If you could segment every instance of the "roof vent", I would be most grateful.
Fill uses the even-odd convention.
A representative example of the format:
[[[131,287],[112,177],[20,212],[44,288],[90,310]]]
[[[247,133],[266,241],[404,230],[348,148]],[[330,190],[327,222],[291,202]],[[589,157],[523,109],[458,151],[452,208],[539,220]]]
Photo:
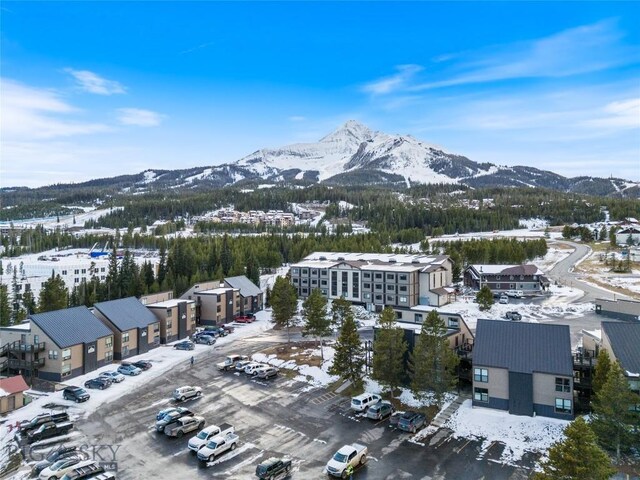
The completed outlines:
[[[338,257],[338,261],[345,261],[345,258],[343,257]]]
[[[397,263],[397,260],[395,259],[389,259],[388,262],[391,263]]]
[[[413,264],[419,264],[420,262],[419,260],[415,259],[410,262]]]
[[[319,259],[319,260],[324,261],[328,259],[324,256],[320,256]]]

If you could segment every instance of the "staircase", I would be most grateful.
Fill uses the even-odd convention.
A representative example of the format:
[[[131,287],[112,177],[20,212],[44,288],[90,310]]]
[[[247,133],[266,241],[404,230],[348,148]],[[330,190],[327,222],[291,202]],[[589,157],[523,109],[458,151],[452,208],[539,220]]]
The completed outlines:
[[[432,420],[431,425],[438,428],[441,428],[453,414],[462,404],[466,400],[471,398],[470,396],[462,394],[456,398],[447,408],[442,411]]]

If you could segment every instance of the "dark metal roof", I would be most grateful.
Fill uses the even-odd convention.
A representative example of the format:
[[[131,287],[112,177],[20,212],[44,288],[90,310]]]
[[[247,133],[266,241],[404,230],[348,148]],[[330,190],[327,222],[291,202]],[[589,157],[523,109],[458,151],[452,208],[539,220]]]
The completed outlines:
[[[513,372],[526,373],[536,372],[572,376],[573,372],[569,325],[558,325],[478,319],[473,352],[473,365],[503,368]]]
[[[100,320],[85,306],[81,306],[71,308],[30,315],[31,321],[44,331],[44,332],[59,348],[66,348],[74,345],[93,342],[102,337],[112,335],[112,331]]]
[[[122,332],[136,328],[145,328],[151,324],[158,323],[158,318],[151,312],[135,297],[128,297],[126,298],[98,303],[93,306],[108,319],[116,328]]]
[[[640,323],[634,322],[602,322],[601,326],[603,330],[610,342],[613,353],[625,371],[634,374],[640,374]]]
[[[230,277],[223,279],[231,288],[240,289],[240,295],[244,297],[257,296],[262,293],[259,287],[255,285],[252,281],[247,278],[245,275],[240,276]]]

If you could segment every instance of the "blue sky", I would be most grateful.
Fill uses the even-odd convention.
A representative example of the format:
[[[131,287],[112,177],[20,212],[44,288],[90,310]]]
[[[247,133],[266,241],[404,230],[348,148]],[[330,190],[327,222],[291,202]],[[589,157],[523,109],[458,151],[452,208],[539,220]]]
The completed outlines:
[[[379,131],[412,135],[478,161],[534,166],[567,175],[617,176],[639,181],[640,173],[640,2],[445,2],[261,3],[167,2],[1,2],[1,186],[35,186],[139,172],[149,168],[169,169],[220,164],[236,160],[259,148],[319,139],[352,117]]]

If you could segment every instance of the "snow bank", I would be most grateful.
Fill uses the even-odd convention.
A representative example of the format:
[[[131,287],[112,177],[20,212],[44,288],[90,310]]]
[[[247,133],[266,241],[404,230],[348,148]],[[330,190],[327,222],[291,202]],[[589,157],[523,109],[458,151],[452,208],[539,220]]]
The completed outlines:
[[[510,465],[516,465],[527,452],[546,452],[553,443],[562,440],[564,428],[568,425],[568,421],[538,416],[531,417],[511,415],[507,412],[486,408],[472,407],[472,400],[466,400],[443,426],[453,431],[454,438],[462,438],[480,440],[484,441],[478,459],[482,458],[495,443],[503,443],[505,447],[498,462]]]
[[[323,349],[325,359],[321,367],[304,364],[299,364],[293,359],[287,360],[279,359],[275,354],[267,355],[260,353],[253,354],[251,358],[255,361],[268,364],[280,368],[296,371],[298,374],[294,380],[308,383],[315,387],[323,387],[338,380],[338,376],[328,374],[328,370],[332,364],[335,351],[332,347],[326,346]],[[320,349],[310,349],[302,351],[300,355],[308,355],[320,356]]]

